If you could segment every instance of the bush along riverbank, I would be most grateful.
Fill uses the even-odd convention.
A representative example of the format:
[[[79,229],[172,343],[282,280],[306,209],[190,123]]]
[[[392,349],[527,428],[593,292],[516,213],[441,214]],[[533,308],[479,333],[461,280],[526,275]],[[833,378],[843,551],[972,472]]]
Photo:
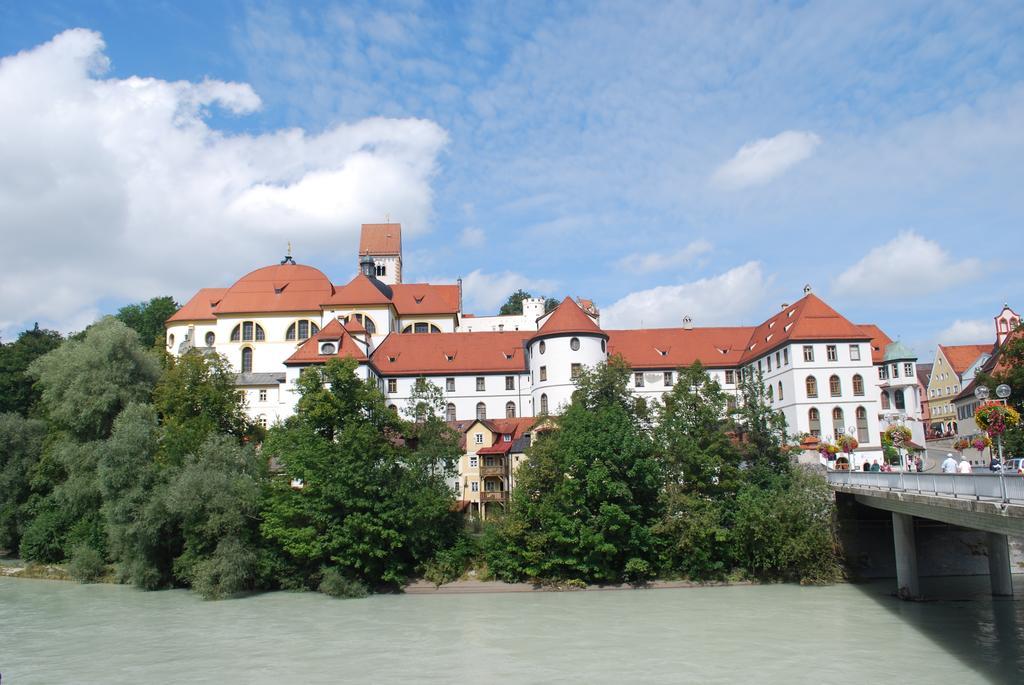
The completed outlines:
[[[649,404],[628,392],[629,369],[617,358],[581,374],[573,401],[559,416],[541,417],[506,513],[467,532],[448,485],[460,454],[459,437],[444,421],[441,389],[419,380],[408,406],[393,412],[375,385],[357,379],[355,362],[339,360],[305,370],[299,380],[297,414],[267,431],[249,423],[226,360],[191,351],[175,359],[141,344],[134,330],[108,317],[32,361],[25,370],[36,392],[19,411],[0,415],[0,548],[15,550],[33,568],[66,569],[67,575],[84,581],[111,580],[143,588],[190,587],[209,600],[261,589],[317,590],[339,598],[400,589],[417,577],[439,585],[472,573],[478,578],[562,588],[645,583],[657,579],[831,582],[840,577],[831,498],[824,481],[790,466],[782,418],[770,410],[758,378],[745,379],[738,411],[727,411],[725,394],[700,365],[680,370],[677,384],[661,403]]]

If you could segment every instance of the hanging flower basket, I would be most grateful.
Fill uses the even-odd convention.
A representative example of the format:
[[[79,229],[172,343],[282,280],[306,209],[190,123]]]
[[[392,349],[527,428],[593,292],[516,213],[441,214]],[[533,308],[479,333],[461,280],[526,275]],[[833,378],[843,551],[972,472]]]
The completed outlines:
[[[953,449],[960,451],[966,449],[971,445],[971,441],[964,437],[958,439],[952,444]]]
[[[836,445],[829,443],[821,443],[819,449],[819,453],[828,460],[833,460],[840,449]]]
[[[986,435],[980,435],[975,437],[970,444],[976,450],[981,451],[992,446],[992,439]]]
[[[1002,435],[1007,429],[1020,423],[1020,414],[1011,407],[993,403],[979,407],[974,416],[976,424],[991,437]]]
[[[900,448],[907,442],[911,440],[912,434],[910,428],[899,424],[889,426],[883,433],[883,438],[891,442],[894,447]]]
[[[859,443],[857,439],[847,435],[841,435],[836,438],[836,446],[842,451],[847,454],[853,453],[859,445]]]

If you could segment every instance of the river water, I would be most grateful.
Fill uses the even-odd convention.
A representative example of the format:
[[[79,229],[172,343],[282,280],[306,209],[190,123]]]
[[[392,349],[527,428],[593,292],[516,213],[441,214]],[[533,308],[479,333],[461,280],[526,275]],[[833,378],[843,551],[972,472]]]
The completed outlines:
[[[205,602],[189,591],[144,592],[122,586],[0,578],[0,671],[3,685],[27,683],[244,683],[339,682],[428,683],[452,681],[538,683],[924,683],[1024,682],[1024,601],[987,597],[987,577],[925,581],[924,589],[934,601],[907,604],[889,596],[895,582],[811,588],[783,585],[593,592],[380,596],[343,602],[312,593],[271,593],[227,601]]]

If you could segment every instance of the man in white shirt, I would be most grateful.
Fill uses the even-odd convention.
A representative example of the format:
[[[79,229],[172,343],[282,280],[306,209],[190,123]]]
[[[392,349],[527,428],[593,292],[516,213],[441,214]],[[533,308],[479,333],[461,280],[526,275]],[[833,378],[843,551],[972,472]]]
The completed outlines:
[[[943,473],[956,473],[958,468],[957,461],[953,457],[952,453],[947,453],[946,459],[942,462],[941,468]]]
[[[969,461],[962,458],[958,466],[958,472],[961,474],[968,474],[972,473],[972,467]]]

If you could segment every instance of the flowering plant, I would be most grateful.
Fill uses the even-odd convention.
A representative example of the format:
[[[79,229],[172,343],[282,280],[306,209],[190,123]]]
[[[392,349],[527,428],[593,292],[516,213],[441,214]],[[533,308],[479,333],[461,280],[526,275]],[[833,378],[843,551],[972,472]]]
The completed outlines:
[[[819,447],[819,453],[827,459],[832,459],[839,452],[839,448],[834,444],[822,442]]]
[[[858,439],[845,435],[841,435],[836,438],[836,446],[847,454],[852,453],[859,445]]]
[[[956,450],[960,451],[965,449],[971,445],[971,443],[969,439],[965,437],[961,437],[954,441],[952,447]]]
[[[1020,421],[1020,414],[1011,407],[999,404],[993,403],[981,406],[975,413],[975,421],[979,428],[988,433],[989,437],[1002,435],[1008,427],[1018,425]]]
[[[912,432],[907,426],[895,424],[889,426],[883,433],[883,437],[893,444],[896,447],[902,447],[904,443],[910,440],[912,436]]]
[[[975,450],[981,451],[987,448],[992,446],[992,441],[990,437],[986,435],[979,435],[974,437],[973,442],[972,440],[971,445]]]

